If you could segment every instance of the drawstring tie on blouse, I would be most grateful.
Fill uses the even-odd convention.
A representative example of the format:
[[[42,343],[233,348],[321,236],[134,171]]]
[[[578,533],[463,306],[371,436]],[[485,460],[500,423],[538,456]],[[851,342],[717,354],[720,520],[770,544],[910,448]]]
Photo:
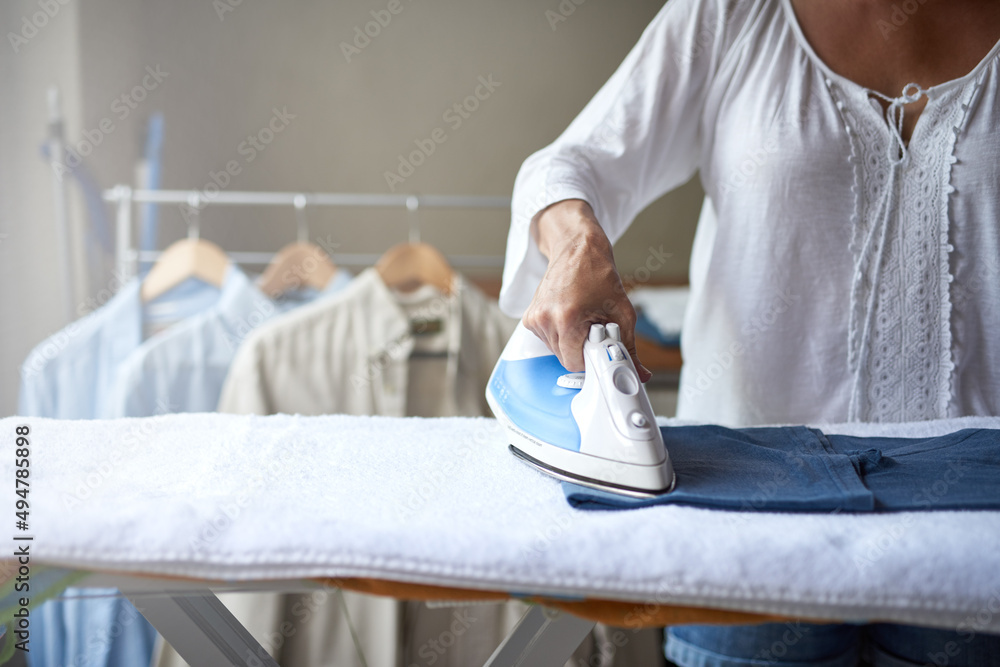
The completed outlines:
[[[893,147],[890,143],[889,160],[894,164],[899,164],[906,160],[907,154],[907,148],[902,135],[903,124],[905,115],[905,105],[915,102],[928,93],[919,84],[911,82],[904,86],[900,97],[891,98],[871,89],[869,93],[889,103],[885,111],[885,119],[898,151],[892,151]]]

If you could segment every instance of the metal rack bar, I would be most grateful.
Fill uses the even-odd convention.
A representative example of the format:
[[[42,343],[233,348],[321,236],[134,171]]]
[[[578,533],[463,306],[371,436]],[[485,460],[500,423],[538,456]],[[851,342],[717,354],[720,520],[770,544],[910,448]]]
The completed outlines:
[[[73,249],[74,231],[69,214],[66,184],[59,170],[66,171],[64,161],[64,128],[60,105],[60,95],[57,87],[51,86],[48,91],[48,130],[49,160],[53,177],[53,195],[58,262],[62,271],[64,314],[72,321],[77,315],[73,307],[76,296],[74,281],[77,256]]]
[[[294,206],[298,197],[305,197],[305,206],[378,207],[405,207],[415,198],[420,208],[509,208],[512,200],[508,197],[494,196],[437,195],[341,193],[322,193],[243,191],[220,192],[214,195],[198,190],[131,190],[131,197],[134,202],[142,203],[187,204],[193,196],[198,197],[201,205],[255,205]],[[111,202],[121,201],[120,186],[104,192],[104,200]]]
[[[481,268],[499,268],[503,266],[504,260],[503,256],[478,255],[449,255],[448,260],[456,266]],[[338,265],[357,267],[373,265],[382,255],[374,253],[331,253],[330,258]],[[236,251],[225,253],[234,262],[241,265],[266,265],[275,257],[273,252]],[[161,256],[162,251],[139,251],[131,250],[132,254],[139,263],[153,263]]]
[[[132,208],[135,203],[153,203],[186,205],[195,209],[191,212],[196,216],[201,207],[210,205],[253,206],[286,206],[295,208],[299,225],[298,236],[302,237],[303,215],[305,207],[358,207],[405,208],[408,212],[409,238],[419,238],[419,229],[415,230],[415,212],[419,209],[510,209],[511,198],[499,196],[433,195],[357,193],[317,193],[262,191],[233,191],[212,193],[199,190],[156,190],[134,189],[125,185],[119,185],[102,193],[104,200],[117,206],[116,268],[121,280],[136,276],[139,262],[153,262],[161,255],[156,251],[140,251],[133,245]],[[503,256],[456,255],[449,257],[449,261],[458,267],[494,268],[503,267]],[[339,253],[330,255],[334,262],[348,266],[367,266],[375,263],[380,255],[356,253]],[[260,265],[268,264],[272,253],[237,251],[226,253],[238,264]]]

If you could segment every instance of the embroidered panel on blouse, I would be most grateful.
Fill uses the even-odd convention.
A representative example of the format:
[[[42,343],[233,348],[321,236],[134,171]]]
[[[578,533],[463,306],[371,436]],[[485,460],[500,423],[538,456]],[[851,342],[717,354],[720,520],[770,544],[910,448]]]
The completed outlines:
[[[902,103],[926,93],[911,84],[898,99],[890,100],[890,112],[884,115],[880,104],[863,89],[845,90],[839,83],[826,79],[851,139],[855,202],[851,248],[854,259],[849,327],[848,362],[854,378],[848,419],[881,423],[946,418],[952,392],[953,364],[951,342],[949,286],[952,280],[949,265],[949,195],[953,190],[950,180],[955,143],[964,126],[969,103],[982,78],[981,74],[938,91],[933,88],[908,145],[903,148],[898,126],[893,126]]]

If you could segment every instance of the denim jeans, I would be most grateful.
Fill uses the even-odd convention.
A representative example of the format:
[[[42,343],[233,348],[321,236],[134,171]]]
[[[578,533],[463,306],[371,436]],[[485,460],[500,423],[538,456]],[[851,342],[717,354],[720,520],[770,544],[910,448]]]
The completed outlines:
[[[862,656],[875,667],[911,667],[915,665],[933,665],[939,667],[1000,667],[1000,636],[980,633],[972,629],[942,630],[890,624],[855,625],[841,624],[818,625],[794,622],[743,626],[676,626],[668,629],[665,650],[666,657],[681,667],[804,666],[835,667],[854,667]]]
[[[678,478],[673,491],[656,497],[639,499],[565,483],[563,487],[570,505],[582,509],[628,509],[659,504],[681,504],[742,511],[857,512],[919,510],[1000,509],[1000,430],[967,429],[941,436],[917,438],[860,437],[827,434],[802,426],[735,429],[710,425],[661,428],[663,438]]]

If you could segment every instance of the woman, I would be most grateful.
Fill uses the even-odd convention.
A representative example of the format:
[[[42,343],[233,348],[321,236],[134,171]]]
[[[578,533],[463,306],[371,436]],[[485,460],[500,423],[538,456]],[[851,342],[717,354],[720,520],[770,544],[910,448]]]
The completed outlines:
[[[1000,218],[1000,3],[981,0],[670,0],[619,69],[556,142],[527,159],[517,178],[501,306],[544,340],[569,370],[582,370],[582,342],[591,321],[617,321],[643,379],[651,377],[634,353],[634,316],[614,264],[611,245],[645,206],[699,171],[706,195],[691,259],[691,300],[684,327],[679,417],[729,425],[914,420],[1000,413]],[[806,664],[854,665],[862,652],[876,665],[944,664],[963,665],[1000,664],[1000,638],[886,625],[820,625],[772,653],[787,627],[766,625],[743,628],[677,627],[668,632],[667,656],[681,665]]]

